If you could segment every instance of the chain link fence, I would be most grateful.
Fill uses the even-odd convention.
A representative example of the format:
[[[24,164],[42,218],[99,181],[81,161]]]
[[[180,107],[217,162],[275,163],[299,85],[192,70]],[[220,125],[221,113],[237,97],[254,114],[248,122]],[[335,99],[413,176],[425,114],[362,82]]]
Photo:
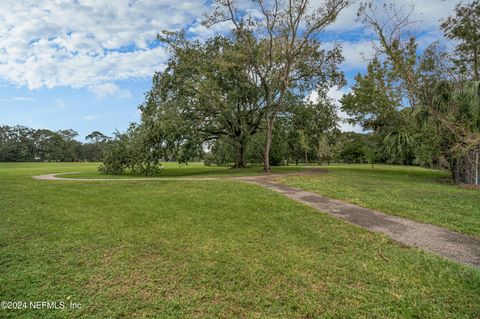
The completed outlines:
[[[455,172],[455,178],[456,182],[465,184],[478,185],[480,184],[480,178],[479,174],[480,168],[480,149],[476,149],[468,152],[464,155],[458,158],[457,160]]]

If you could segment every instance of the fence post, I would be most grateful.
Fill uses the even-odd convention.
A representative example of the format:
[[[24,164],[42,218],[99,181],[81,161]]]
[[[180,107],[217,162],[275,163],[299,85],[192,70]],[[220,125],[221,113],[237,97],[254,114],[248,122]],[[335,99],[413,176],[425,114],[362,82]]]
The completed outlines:
[[[480,151],[476,150],[476,154],[475,167],[475,185],[478,185],[479,181],[479,152]]]

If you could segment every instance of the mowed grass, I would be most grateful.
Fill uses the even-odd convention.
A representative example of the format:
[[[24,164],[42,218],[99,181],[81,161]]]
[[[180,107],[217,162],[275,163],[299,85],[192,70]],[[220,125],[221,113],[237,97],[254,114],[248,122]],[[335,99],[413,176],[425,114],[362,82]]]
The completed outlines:
[[[449,176],[447,172],[443,171],[413,167],[386,165],[375,165],[373,169],[368,165],[334,165],[325,167],[329,173],[314,176],[288,177],[282,180],[288,185],[312,191],[328,197],[342,200],[365,207],[375,209],[392,215],[399,216],[422,222],[434,224],[467,234],[480,237],[480,190],[463,188],[459,186],[446,183],[445,179]]]
[[[206,166],[200,162],[193,162],[186,165],[173,162],[163,162],[161,173],[152,178],[173,177],[211,177],[234,176],[257,175],[263,174],[263,166],[250,166],[240,169],[233,169],[229,166]],[[68,174],[68,177],[77,178],[105,178],[126,179],[134,177],[138,178],[143,176],[134,175],[127,171],[122,175],[113,175],[103,174],[98,171],[97,168],[100,164],[99,162],[94,169],[90,168],[90,169],[73,174]],[[279,166],[270,168],[272,173],[297,173],[305,170],[304,166]]]
[[[321,317],[332,318],[474,318],[480,316],[480,270],[460,265],[413,248],[403,247],[379,235],[330,217],[261,187],[236,181],[151,181],[95,182],[40,181],[31,179],[32,175],[72,171],[92,171],[93,164],[0,164],[0,301],[71,301],[82,304],[80,310],[0,310],[0,318],[311,318]]]

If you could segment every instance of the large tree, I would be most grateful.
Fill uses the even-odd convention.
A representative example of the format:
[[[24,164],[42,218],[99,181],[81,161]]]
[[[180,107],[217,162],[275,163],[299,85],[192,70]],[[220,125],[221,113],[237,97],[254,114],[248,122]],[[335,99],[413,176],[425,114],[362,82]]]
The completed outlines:
[[[265,173],[270,170],[270,151],[275,120],[278,114],[282,112],[286,105],[286,98],[290,92],[307,95],[313,90],[326,90],[332,86],[343,84],[343,76],[337,66],[343,61],[340,45],[335,45],[330,50],[323,46],[320,40],[320,35],[325,28],[334,22],[339,12],[349,4],[349,0],[327,0],[318,7],[314,8],[312,2],[307,0],[273,1],[256,0],[251,3],[253,7],[247,10],[232,0],[217,0],[217,6],[214,12],[208,16],[204,23],[208,27],[223,22],[229,23],[233,28],[232,35],[241,46],[239,58],[247,62],[251,71],[250,81],[261,89],[264,100],[264,114],[266,129],[263,160]]]
[[[363,75],[359,73],[355,78],[355,84],[353,85],[350,93],[344,95],[341,100],[341,109],[349,115],[348,122],[351,124],[359,124],[366,130],[372,130],[373,132],[385,135],[399,126],[404,124],[405,119],[403,119],[399,110],[403,107],[402,100],[402,95],[397,86],[397,79],[393,75],[386,62],[380,62],[378,58],[374,58],[368,65],[367,69],[367,73]]]
[[[167,140],[180,149],[179,154],[186,154],[191,148],[195,149],[202,143],[223,138],[229,138],[235,146],[235,167],[244,167],[246,146],[249,138],[261,129],[264,110],[264,99],[256,85],[251,82],[252,71],[239,51],[241,49],[240,44],[225,36],[216,36],[203,43],[196,41],[188,41],[182,34],[165,33],[158,38],[168,44],[172,50],[172,56],[165,70],[154,75],[153,85],[142,108],[142,122],[155,130],[162,130]]]
[[[322,158],[328,158],[329,150],[329,146],[326,141],[327,135],[337,127],[338,117],[334,103],[325,95],[320,95],[313,101],[309,101],[295,104],[291,112],[291,122],[289,136],[289,140],[291,147],[291,153],[297,162],[298,156],[302,152],[301,158],[307,163],[311,160],[316,160],[321,162]]]
[[[378,8],[372,3],[362,4],[359,14],[360,20],[372,29],[378,37],[377,53],[392,67],[407,98],[405,105],[414,119],[420,120],[422,130],[428,125],[433,126],[437,129],[433,133],[442,136],[443,152],[449,160],[451,172],[456,172],[458,160],[466,155],[471,151],[480,148],[479,112],[480,108],[477,82],[466,82],[456,67],[458,63],[437,44],[432,44],[420,55],[418,51],[416,38],[409,32],[411,8],[397,6],[393,4]],[[406,141],[412,138],[396,138],[391,140]]]

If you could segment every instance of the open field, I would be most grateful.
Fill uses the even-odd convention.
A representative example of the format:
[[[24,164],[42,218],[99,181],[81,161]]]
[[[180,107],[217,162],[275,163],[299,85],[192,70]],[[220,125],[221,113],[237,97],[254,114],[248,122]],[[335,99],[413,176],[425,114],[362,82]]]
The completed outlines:
[[[328,197],[347,201],[354,204],[418,221],[437,225],[467,234],[480,237],[480,190],[463,188],[458,186],[445,183],[444,179],[448,176],[447,172],[416,167],[407,167],[387,165],[377,165],[372,169],[370,165],[334,165],[325,167],[329,173],[314,176],[289,177],[283,180],[288,185],[315,192]]]
[[[33,175],[62,172],[79,172],[86,177],[98,176],[95,163],[0,163],[0,300],[12,301],[71,301],[82,304],[81,310],[0,310],[0,318],[66,318],[217,317],[288,318],[339,317],[369,317],[474,318],[480,316],[480,270],[457,264],[417,249],[404,247],[384,237],[330,217],[259,186],[233,181],[164,181],[92,182],[45,181],[31,180]],[[412,195],[418,211],[431,209],[435,202],[460,208],[471,208],[480,193],[435,182],[444,175],[438,172],[385,167],[377,169],[382,173],[371,173],[362,167],[343,168],[338,166],[331,173],[306,179],[289,177],[286,182],[307,188],[327,185],[341,195],[353,193],[356,174],[365,174],[365,192],[386,195],[375,189],[366,190],[375,178],[383,188],[410,182]],[[231,170],[190,165],[182,168],[167,167],[164,176],[190,176],[229,175]],[[253,168],[234,173],[247,175],[258,170]],[[464,225],[451,214],[452,225]],[[473,210],[472,223],[479,218],[478,211]],[[407,199],[390,200],[403,206]],[[301,170],[293,166],[279,171]]]
[[[158,178],[167,177],[211,177],[234,176],[259,175],[263,174],[263,168],[260,166],[252,166],[241,169],[231,169],[231,166],[206,166],[200,162],[189,163],[188,165],[180,164],[173,162],[164,162],[162,165],[162,173],[154,177]],[[122,175],[110,175],[102,174],[96,170],[87,170],[87,171],[74,174],[69,174],[68,177],[79,178],[130,178],[134,175],[129,174],[128,172]],[[295,173],[304,171],[306,169],[301,166],[280,166],[271,168],[271,173]]]

